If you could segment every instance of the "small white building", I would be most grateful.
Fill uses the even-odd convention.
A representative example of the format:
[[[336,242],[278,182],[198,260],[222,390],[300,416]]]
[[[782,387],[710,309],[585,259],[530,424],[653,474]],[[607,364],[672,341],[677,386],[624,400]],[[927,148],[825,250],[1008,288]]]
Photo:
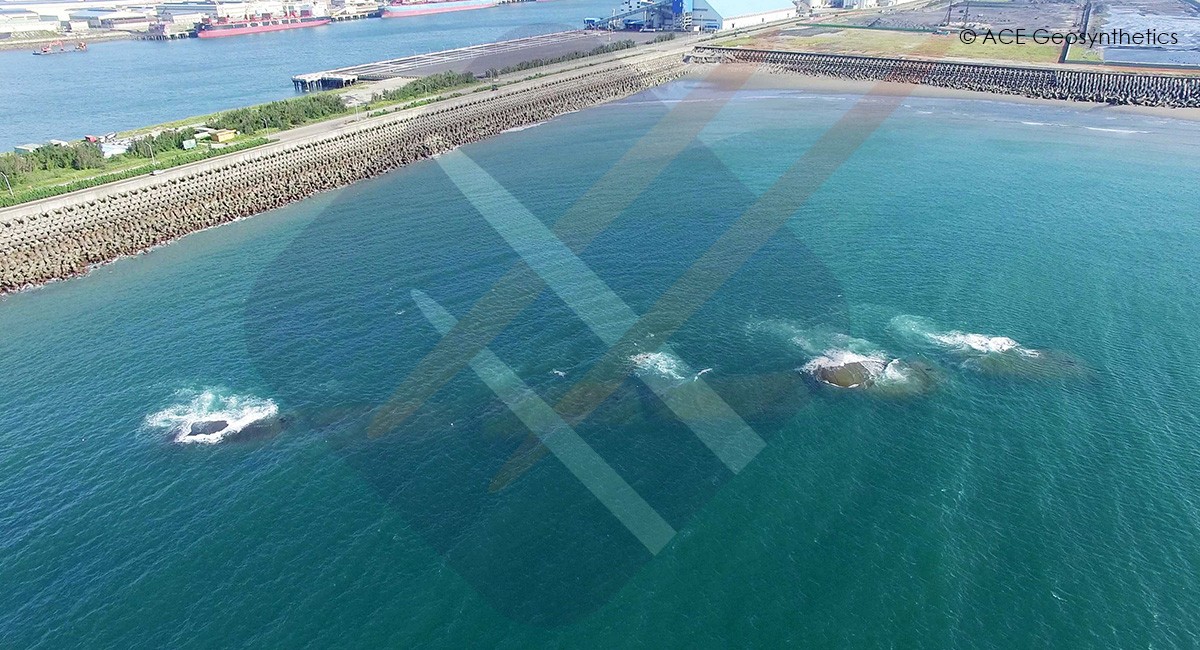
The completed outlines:
[[[69,17],[69,21],[86,21],[90,28],[129,31],[145,31],[153,20],[146,12],[97,7],[93,8],[71,11]]]
[[[130,147],[130,143],[126,142],[117,142],[111,143],[107,142],[103,142],[99,145],[104,158],[109,158],[127,153]]]
[[[294,13],[298,15],[306,11],[316,16],[328,15],[328,4],[322,0],[235,0],[228,2],[217,2],[206,0],[175,0],[157,5],[160,19],[178,22],[180,16],[188,17],[198,15],[211,18],[227,18],[238,20],[251,16],[271,15],[278,17]]]
[[[795,18],[799,15],[797,6],[793,0],[693,0],[692,24],[706,30],[715,30],[719,31],[750,27],[773,21]]]

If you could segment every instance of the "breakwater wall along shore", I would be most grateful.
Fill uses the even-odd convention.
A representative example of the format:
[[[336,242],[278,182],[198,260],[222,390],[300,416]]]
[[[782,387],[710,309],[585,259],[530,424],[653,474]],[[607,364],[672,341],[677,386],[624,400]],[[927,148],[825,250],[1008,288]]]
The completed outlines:
[[[316,125],[300,129],[314,134],[172,169],[159,176],[141,177],[0,211],[0,295],[83,273],[92,266],[146,250],[192,232],[273,209],[320,192],[343,186],[502,132],[629,95],[680,77],[686,69],[678,52],[570,72],[460,97],[389,115],[336,126]]]
[[[1035,98],[1168,107],[1200,107],[1200,76],[1168,75],[1112,72],[897,58],[763,50],[701,46],[687,57],[693,62],[739,62],[763,65],[774,71],[859,80],[902,82],[974,91],[1019,95]]]

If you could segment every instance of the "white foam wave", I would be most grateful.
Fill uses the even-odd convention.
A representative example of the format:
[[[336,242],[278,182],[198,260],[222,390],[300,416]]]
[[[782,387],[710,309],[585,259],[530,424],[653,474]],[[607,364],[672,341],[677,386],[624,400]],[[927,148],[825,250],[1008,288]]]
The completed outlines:
[[[1149,133],[1148,131],[1128,129],[1097,127],[1092,127],[1088,126],[1083,128],[1093,131],[1114,133],[1129,134],[1144,134]]]
[[[648,352],[636,354],[630,357],[631,361],[640,372],[651,372],[675,380],[682,380],[687,371],[682,361],[673,355],[661,352]]]
[[[501,132],[504,133],[509,133],[518,132],[534,128],[546,123],[543,121],[541,121],[509,128]]]
[[[858,363],[865,369],[872,381],[883,375],[889,365],[889,359],[881,355],[862,355],[846,349],[830,349],[807,363],[800,369],[814,375],[823,370],[832,370],[843,367],[852,363]],[[845,388],[857,388],[860,384],[853,384]]]
[[[823,327],[803,328],[792,322],[781,320],[762,320],[749,323],[747,329],[753,332],[763,332],[783,338],[809,355],[823,355],[828,350],[842,349],[855,354],[870,356],[882,354],[883,350],[872,342],[858,338]]]
[[[876,380],[878,384],[893,385],[901,385],[909,383],[915,379],[912,368],[898,359],[891,359],[887,364]]]
[[[970,354],[993,354],[1014,353],[1034,357],[1040,355],[1037,350],[1024,347],[1017,341],[1007,336],[993,335],[955,330],[938,330],[931,320],[915,316],[904,316],[894,317],[890,324],[893,331],[950,350]]]
[[[1013,339],[1003,336],[990,336],[982,334],[957,331],[951,331],[943,333],[928,333],[929,338],[946,347],[972,350],[984,353],[999,353],[1019,349],[1020,345]]]
[[[783,337],[790,343],[801,349],[810,359],[798,369],[826,383],[830,372],[835,372],[851,364],[859,364],[867,387],[859,383],[843,386],[847,388],[882,388],[904,391],[919,388],[926,379],[919,377],[910,364],[896,357],[892,353],[871,341],[855,337],[823,327],[803,328],[787,321],[765,320],[750,323],[747,328],[751,331],[760,331]]]
[[[210,389],[199,392],[183,391],[177,394],[181,401],[147,417],[144,424],[149,427],[173,432],[173,441],[183,444],[216,444],[228,436],[238,433],[251,424],[278,415],[278,407],[272,400],[242,395],[224,395],[219,391]],[[190,435],[193,425],[200,423],[213,423],[224,422],[224,426],[214,431],[196,435]]]

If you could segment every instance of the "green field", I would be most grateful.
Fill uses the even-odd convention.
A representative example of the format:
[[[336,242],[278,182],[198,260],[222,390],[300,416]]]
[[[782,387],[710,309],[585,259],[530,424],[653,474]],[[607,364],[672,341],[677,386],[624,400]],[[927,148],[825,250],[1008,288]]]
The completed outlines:
[[[11,176],[5,173],[7,183],[0,185],[0,208],[37,200],[151,173],[155,171],[189,163],[266,144],[268,139],[260,137],[242,137],[219,148],[202,147],[188,151],[180,150],[156,154],[154,159],[146,159],[128,155],[121,155],[105,161],[102,166],[83,169],[40,169]]]
[[[1073,45],[1068,51],[1067,62],[1101,63],[1104,61],[1102,49],[1090,48],[1080,45]]]

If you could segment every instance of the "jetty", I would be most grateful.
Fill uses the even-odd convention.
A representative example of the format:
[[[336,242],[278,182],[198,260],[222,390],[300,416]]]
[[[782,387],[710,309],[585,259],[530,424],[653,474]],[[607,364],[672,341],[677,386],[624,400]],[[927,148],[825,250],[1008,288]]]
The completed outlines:
[[[1045,66],[981,63],[911,57],[896,57],[748,49],[711,46],[699,46],[687,57],[689,61],[700,63],[749,63],[777,72],[858,80],[900,82],[982,92],[1018,95],[1034,98],[1117,104],[1187,108],[1200,108],[1200,75],[1104,70],[1080,66]]]

